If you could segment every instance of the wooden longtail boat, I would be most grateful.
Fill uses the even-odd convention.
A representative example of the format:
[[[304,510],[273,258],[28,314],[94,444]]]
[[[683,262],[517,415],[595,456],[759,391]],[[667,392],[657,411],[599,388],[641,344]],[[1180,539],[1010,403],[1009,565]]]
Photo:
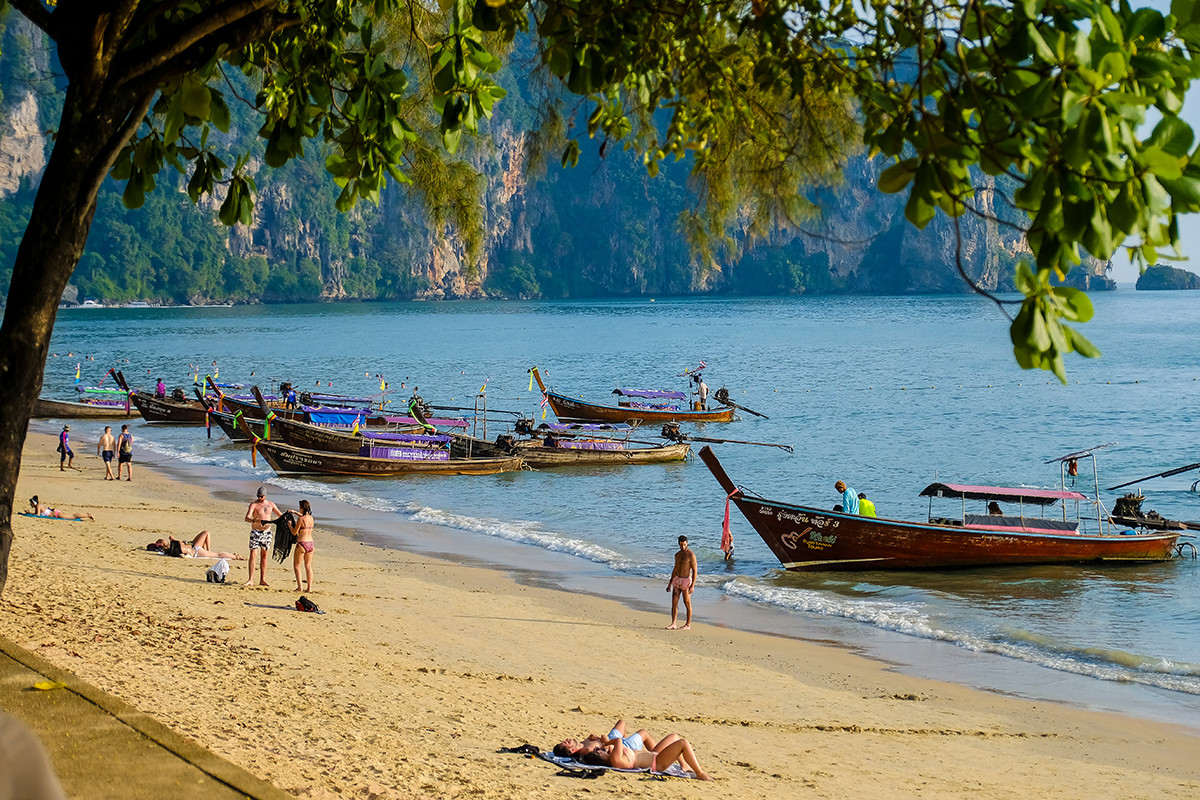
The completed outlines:
[[[205,425],[205,410],[202,404],[194,400],[180,399],[181,392],[177,390],[173,397],[159,398],[147,393],[129,389],[122,372],[118,371],[113,374],[121,388],[128,392],[131,402],[147,422],[156,423],[184,425]]]
[[[272,437],[292,446],[334,453],[358,455],[365,444],[372,441],[386,441],[389,436],[418,434],[427,430],[414,419],[383,429],[371,427],[355,432],[349,429],[325,427],[296,420],[278,418],[271,421]],[[459,421],[463,427],[467,425],[465,421]]]
[[[700,457],[735,504],[786,569],[794,571],[951,568],[1027,564],[1055,564],[1101,562],[1152,562],[1169,560],[1177,554],[1178,531],[1122,531],[1101,516],[1098,502],[1096,519],[1086,521],[1095,529],[1088,531],[1083,520],[1025,516],[1026,505],[1044,509],[1060,501],[1090,501],[1086,496],[1076,491],[976,486],[936,483],[926,488],[920,495],[933,497],[954,499],[962,510],[955,518],[931,516],[927,523],[867,517],[758,498],[734,484],[710,448],[701,448]],[[966,514],[966,501],[1003,502],[1018,504],[1021,516]]]
[[[273,469],[280,474],[315,474],[361,476],[395,476],[415,474],[473,475],[492,474],[523,469],[525,463],[517,456],[463,459],[449,457],[448,451],[441,450],[445,457],[435,457],[433,451],[414,453],[418,448],[388,447],[369,447],[364,449],[377,455],[350,455],[305,449],[267,440],[257,440],[253,445],[254,452],[261,452]],[[377,454],[405,451],[402,457],[388,457]]]
[[[124,406],[56,400],[45,398],[38,398],[35,402],[32,416],[36,418],[76,418],[80,419],[97,418],[113,419],[134,417],[138,413],[136,409],[127,410]]]
[[[616,389],[613,393],[618,395],[619,400],[616,406],[598,404],[572,398],[547,389],[536,366],[531,372],[551,408],[560,421],[567,422],[631,423],[636,421],[645,424],[673,421],[686,422],[732,422],[736,409],[730,406],[717,409],[698,409],[686,407],[688,396],[682,392],[653,391],[629,389]]]
[[[684,461],[692,448],[688,444],[675,442],[659,443],[630,440],[628,435],[636,429],[631,426],[582,423],[541,424],[530,439],[517,439],[511,436],[501,436],[494,442],[463,435],[453,435],[451,454],[464,457],[517,454],[531,467],[537,469],[570,466],[613,466],[675,462]]]

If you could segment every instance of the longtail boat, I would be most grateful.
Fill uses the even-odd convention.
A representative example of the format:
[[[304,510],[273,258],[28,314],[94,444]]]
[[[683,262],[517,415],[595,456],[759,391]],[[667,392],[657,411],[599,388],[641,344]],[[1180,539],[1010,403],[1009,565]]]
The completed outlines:
[[[517,456],[490,458],[452,458],[447,448],[439,445],[448,445],[451,437],[410,435],[409,442],[387,442],[388,446],[369,445],[364,447],[362,456],[334,453],[299,448],[273,441],[255,440],[252,452],[260,452],[278,474],[316,474],[358,476],[396,476],[414,474],[479,475],[521,470],[525,463]]]
[[[537,469],[570,466],[611,466],[676,462],[685,460],[691,449],[687,443],[667,442],[643,442],[629,439],[636,427],[622,424],[570,423],[543,424],[528,432],[532,438],[519,439],[511,435],[501,435],[493,442],[464,435],[453,435],[451,454],[464,457],[517,454],[531,467]]]
[[[122,405],[115,405],[57,400],[39,397],[35,402],[32,416],[36,418],[76,418],[80,419],[95,418],[115,419],[120,418],[130,418],[138,413],[135,408],[131,410]]]
[[[714,409],[688,407],[688,395],[680,391],[625,389],[619,388],[612,391],[618,398],[618,405],[604,405],[573,398],[547,389],[538,368],[534,367],[530,370],[548,404],[561,422],[631,423],[636,421],[644,424],[674,421],[685,422],[731,422],[737,410],[731,406]]]
[[[205,425],[205,407],[197,401],[185,399],[181,389],[175,389],[171,397],[156,397],[152,394],[130,389],[121,371],[117,371],[113,374],[122,389],[129,393],[130,400],[147,422],[183,425]]]
[[[711,449],[705,445],[699,455],[733,502],[788,571],[952,568],[1028,564],[1061,564],[1098,562],[1139,563],[1170,560],[1178,554],[1179,531],[1123,530],[1105,516],[1097,498],[1095,519],[1067,519],[1066,502],[1089,502],[1089,497],[1073,490],[996,487],[941,483],[930,484],[920,495],[930,498],[930,517],[925,523],[862,516],[764,499],[734,484]],[[967,513],[967,502],[1017,505],[1018,515]],[[1028,508],[1044,510],[1061,501],[1065,505],[1060,520],[1025,514]],[[933,498],[950,499],[959,512],[948,516],[933,516]]]
[[[426,428],[414,418],[397,417],[395,425],[386,429],[371,427],[358,430],[322,426],[300,421],[282,418],[272,419],[271,430],[273,437],[295,447],[338,453],[358,455],[366,442],[382,441],[424,432]],[[464,420],[435,420],[440,423],[466,427],[468,423]]]

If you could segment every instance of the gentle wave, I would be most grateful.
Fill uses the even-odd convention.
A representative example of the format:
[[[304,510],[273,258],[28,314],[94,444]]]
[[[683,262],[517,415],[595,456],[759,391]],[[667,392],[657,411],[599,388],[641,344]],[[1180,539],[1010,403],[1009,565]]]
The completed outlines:
[[[740,577],[726,582],[724,590],[727,595],[792,611],[845,619],[912,636],[945,642],[973,651],[1012,658],[1056,670],[1113,682],[1136,683],[1200,696],[1200,665],[1174,663],[1159,657],[1137,655],[1114,650],[1065,646],[1028,632],[1010,633],[1018,642],[1007,641],[940,628],[931,622],[918,606],[906,603],[852,599],[815,591],[758,585]]]

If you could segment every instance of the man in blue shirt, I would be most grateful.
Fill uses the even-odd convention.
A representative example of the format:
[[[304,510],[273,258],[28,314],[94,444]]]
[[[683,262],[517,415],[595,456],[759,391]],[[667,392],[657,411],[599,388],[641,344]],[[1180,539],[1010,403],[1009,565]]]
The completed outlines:
[[[73,458],[74,454],[69,444],[69,436],[70,426],[65,424],[61,433],[60,433],[58,449],[60,453],[60,471],[65,471],[66,468],[73,468]]]
[[[842,508],[845,513],[854,514],[859,514],[859,499],[857,494],[852,488],[848,487],[844,481],[838,480],[835,485],[835,490],[841,493],[842,497]]]

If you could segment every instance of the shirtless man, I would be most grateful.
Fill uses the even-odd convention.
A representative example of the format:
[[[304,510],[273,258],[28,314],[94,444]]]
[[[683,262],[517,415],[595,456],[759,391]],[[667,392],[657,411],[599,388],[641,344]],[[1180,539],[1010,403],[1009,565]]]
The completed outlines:
[[[251,524],[249,544],[250,554],[248,560],[248,580],[243,585],[252,586],[256,551],[260,564],[260,574],[259,585],[266,587],[265,572],[268,559],[268,552],[272,545],[272,532],[267,521],[280,517],[281,513],[277,506],[265,498],[265,487],[260,486],[257,491],[257,499],[248,506],[245,521]]]
[[[675,566],[665,591],[672,592],[671,615],[671,624],[667,627],[668,631],[677,629],[678,602],[682,596],[686,609],[686,619],[682,630],[689,630],[692,617],[692,609],[691,596],[694,589],[698,572],[696,555],[690,550],[687,537],[682,535],[678,539],[679,550],[675,555]]]
[[[100,439],[97,446],[97,453],[102,457],[105,464],[106,470],[105,480],[115,480],[112,471],[111,465],[116,449],[116,441],[111,431],[111,426],[105,426],[104,433]]]

